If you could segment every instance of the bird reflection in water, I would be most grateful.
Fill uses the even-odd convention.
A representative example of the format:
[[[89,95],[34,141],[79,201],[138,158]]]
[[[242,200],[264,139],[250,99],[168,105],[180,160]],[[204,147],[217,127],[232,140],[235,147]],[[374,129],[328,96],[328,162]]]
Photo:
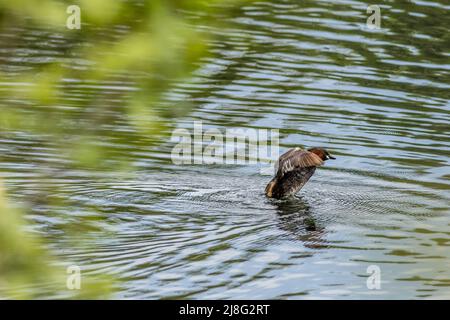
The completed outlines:
[[[288,199],[274,201],[273,203],[276,207],[279,218],[279,228],[288,232],[296,238],[304,243],[306,247],[315,248],[326,247],[326,242],[323,237],[326,233],[326,229],[318,225],[313,215],[312,209],[310,205],[306,200],[299,196],[295,196]]]

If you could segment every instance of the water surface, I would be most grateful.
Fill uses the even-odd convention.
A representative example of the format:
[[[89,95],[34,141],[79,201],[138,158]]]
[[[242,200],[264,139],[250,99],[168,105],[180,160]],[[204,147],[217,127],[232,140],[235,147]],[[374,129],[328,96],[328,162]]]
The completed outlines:
[[[163,298],[224,299],[312,298],[450,298],[449,158],[450,137],[448,4],[444,1],[389,2],[382,5],[382,30],[369,30],[366,26],[366,3],[357,1],[287,1],[254,2],[235,12],[226,29],[213,30],[218,37],[210,43],[214,56],[207,59],[192,82],[178,85],[171,94],[172,104],[190,100],[194,108],[187,116],[173,120],[173,128],[192,128],[194,121],[202,121],[206,127],[224,130],[234,128],[279,129],[281,152],[295,146],[325,146],[338,158],[321,167],[296,198],[280,201],[265,199],[263,190],[271,177],[260,175],[260,165],[174,165],[170,158],[173,143],[165,140],[153,147],[138,141],[127,143],[118,139],[112,146],[117,153],[126,154],[136,169],[129,175],[62,169],[66,160],[53,151],[52,145],[25,133],[1,133],[0,171],[13,198],[32,204],[28,219],[30,229],[46,237],[64,262],[75,264],[92,273],[115,273],[122,281],[116,294],[118,298],[158,299]],[[0,52],[4,72],[13,74],[21,68],[37,68],[42,61],[58,60],[65,47],[54,34],[30,32],[30,48],[8,48]],[[76,108],[93,89],[110,93],[135,90],[130,84],[68,81],[67,105],[60,108]],[[381,290],[369,290],[366,285],[367,267],[377,265],[381,271]],[[70,207],[52,207],[40,196],[53,187],[58,191],[53,197],[64,196],[70,200]],[[63,229],[83,218],[90,222],[81,239],[75,239]],[[129,128],[116,122],[106,129],[118,136]],[[5,29],[0,38],[17,31]],[[43,173],[49,172],[53,178],[42,180]],[[0,90],[8,90],[8,83],[1,83]]]

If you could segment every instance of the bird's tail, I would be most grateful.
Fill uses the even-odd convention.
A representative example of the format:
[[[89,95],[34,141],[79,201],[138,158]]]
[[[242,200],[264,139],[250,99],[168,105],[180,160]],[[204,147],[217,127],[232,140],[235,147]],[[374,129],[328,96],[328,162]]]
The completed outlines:
[[[265,193],[267,197],[273,197],[273,190],[277,182],[277,177],[274,177],[268,184],[265,189]]]

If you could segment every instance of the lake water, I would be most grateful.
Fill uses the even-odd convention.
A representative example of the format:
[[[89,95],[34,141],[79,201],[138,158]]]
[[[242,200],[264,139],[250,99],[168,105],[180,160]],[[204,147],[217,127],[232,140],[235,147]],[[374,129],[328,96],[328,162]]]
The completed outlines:
[[[265,299],[269,298],[312,299],[450,298],[450,169],[450,80],[449,6],[447,1],[388,2],[381,6],[381,30],[369,30],[366,25],[367,3],[356,1],[289,1],[254,2],[234,12],[226,27],[213,30],[219,36],[210,43],[213,53],[191,82],[177,86],[170,95],[173,102],[190,101],[194,108],[187,115],[173,120],[173,128],[192,128],[195,121],[201,121],[205,127],[224,130],[232,128],[278,129],[280,133],[280,152],[292,147],[324,146],[338,158],[321,167],[296,198],[279,201],[267,199],[263,191],[271,176],[260,175],[260,165],[176,165],[171,162],[172,143],[164,140],[156,145],[118,140],[112,146],[117,153],[127,154],[135,168],[129,175],[78,170],[63,170],[65,159],[52,152],[52,146],[26,133],[1,134],[0,171],[13,200],[32,203],[28,218],[30,229],[44,236],[63,262],[80,265],[88,273],[114,273],[121,281],[115,296],[121,298]],[[56,59],[65,48],[54,34],[30,32],[29,48],[0,50],[3,72],[13,73],[22,67],[37,68],[41,62]],[[117,83],[94,84],[72,82],[67,97],[67,106],[74,107],[93,89],[113,93],[134,88]],[[39,197],[53,188],[57,196],[68,198],[71,206],[50,207]],[[369,266],[380,270],[381,287],[371,291],[366,284]],[[79,240],[63,229],[82,219],[89,221]],[[128,129],[117,122],[106,129],[118,136]],[[45,170],[54,170],[53,178],[41,179]],[[0,37],[6,39],[14,30],[4,29]],[[8,83],[1,83],[0,90],[8,90]]]

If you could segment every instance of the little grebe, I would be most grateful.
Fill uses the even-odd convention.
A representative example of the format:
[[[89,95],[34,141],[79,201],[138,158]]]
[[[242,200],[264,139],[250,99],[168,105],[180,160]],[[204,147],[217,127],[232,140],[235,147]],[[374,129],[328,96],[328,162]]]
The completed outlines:
[[[323,164],[325,160],[336,159],[328,153],[325,149],[316,147],[306,150],[299,148],[290,149],[280,157],[277,163],[275,176],[265,188],[265,193],[267,197],[278,199],[292,195],[299,191],[306,183],[314,173],[317,167]]]

